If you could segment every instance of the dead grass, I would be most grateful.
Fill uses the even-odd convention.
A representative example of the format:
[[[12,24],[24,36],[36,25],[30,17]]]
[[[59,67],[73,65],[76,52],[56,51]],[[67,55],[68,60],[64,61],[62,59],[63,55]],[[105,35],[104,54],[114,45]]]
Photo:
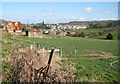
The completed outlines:
[[[12,47],[13,45],[12,43],[10,47],[10,45],[3,45],[3,49],[5,49],[9,48],[9,49],[11,53],[3,58],[2,57],[2,62],[3,66],[6,66],[2,68],[3,70],[2,78],[4,81],[14,83],[12,82],[18,83],[22,82],[23,83],[31,83],[29,82],[35,83],[33,82],[38,83],[54,83],[67,82],[71,82],[71,79],[67,71],[65,72],[66,71],[61,71],[61,66],[55,61],[58,61],[58,63],[61,59],[57,53],[54,53],[53,56],[49,71],[47,72],[49,73],[45,74],[49,57],[50,53],[44,53],[43,54],[42,49],[36,49],[34,46],[32,49],[29,47],[21,47],[21,44],[16,45],[16,47]]]

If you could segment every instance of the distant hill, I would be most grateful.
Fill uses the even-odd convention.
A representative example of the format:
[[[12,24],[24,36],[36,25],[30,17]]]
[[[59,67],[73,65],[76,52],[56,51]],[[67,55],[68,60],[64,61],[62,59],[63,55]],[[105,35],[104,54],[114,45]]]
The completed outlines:
[[[108,23],[118,21],[116,20],[108,20],[104,21],[74,21],[67,23],[60,23],[58,24],[65,25],[84,25],[97,24],[98,23],[103,24],[103,25]]]
[[[1,19],[0,20],[0,26],[1,24],[6,25],[6,22],[8,21]]]

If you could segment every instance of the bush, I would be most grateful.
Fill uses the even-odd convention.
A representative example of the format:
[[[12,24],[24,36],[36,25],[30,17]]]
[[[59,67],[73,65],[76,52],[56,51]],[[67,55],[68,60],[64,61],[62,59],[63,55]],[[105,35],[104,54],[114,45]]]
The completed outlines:
[[[102,31],[97,33],[100,35],[104,35],[104,32]]]
[[[106,35],[107,39],[112,40],[113,39],[113,35],[110,33],[108,33],[107,37]]]
[[[85,37],[85,36],[84,32],[81,32],[81,37]]]
[[[22,28],[22,31],[26,32],[26,28]]]
[[[97,37],[99,35],[95,32],[92,32],[89,36],[91,37],[89,38]]]
[[[4,28],[1,24],[0,27],[0,28]]]

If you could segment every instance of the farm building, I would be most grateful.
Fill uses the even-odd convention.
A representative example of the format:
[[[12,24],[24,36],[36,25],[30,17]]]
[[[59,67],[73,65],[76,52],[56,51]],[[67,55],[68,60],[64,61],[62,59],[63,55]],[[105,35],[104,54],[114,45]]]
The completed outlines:
[[[19,22],[6,22],[8,32],[10,33],[13,32],[22,32],[21,23]]]
[[[42,30],[30,29],[26,31],[26,36],[33,37],[42,37]]]
[[[56,35],[56,30],[55,29],[51,29],[49,32],[49,35]]]
[[[55,34],[62,36],[66,36],[67,33],[62,31],[57,31],[57,33]]]
[[[21,25],[21,23],[19,22],[6,22],[8,34],[9,33],[12,35],[16,36],[17,35],[21,35],[22,30]]]
[[[44,34],[49,34],[50,29],[49,31],[49,29],[45,29],[43,30]]]
[[[75,32],[70,32],[69,35],[75,35]]]

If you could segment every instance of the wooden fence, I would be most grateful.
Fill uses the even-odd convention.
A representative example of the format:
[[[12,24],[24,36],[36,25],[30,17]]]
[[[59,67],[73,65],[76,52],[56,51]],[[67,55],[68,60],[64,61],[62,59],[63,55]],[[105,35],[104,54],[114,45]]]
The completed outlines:
[[[28,47],[32,48],[30,49],[36,48],[37,48],[37,49],[39,53],[42,52],[44,56],[45,53],[50,53],[52,48],[53,50],[54,48],[54,52],[58,52],[60,57],[61,55],[62,57],[62,48],[60,48],[56,46],[55,46],[42,42],[39,41],[35,42],[29,40],[25,40],[16,38],[3,36],[4,38],[8,38],[14,40],[18,40],[22,42],[22,44],[27,43],[29,46]],[[23,42],[24,42],[25,43],[23,43]],[[15,44],[16,46],[16,43]],[[17,44],[18,44],[18,43],[17,42]]]

